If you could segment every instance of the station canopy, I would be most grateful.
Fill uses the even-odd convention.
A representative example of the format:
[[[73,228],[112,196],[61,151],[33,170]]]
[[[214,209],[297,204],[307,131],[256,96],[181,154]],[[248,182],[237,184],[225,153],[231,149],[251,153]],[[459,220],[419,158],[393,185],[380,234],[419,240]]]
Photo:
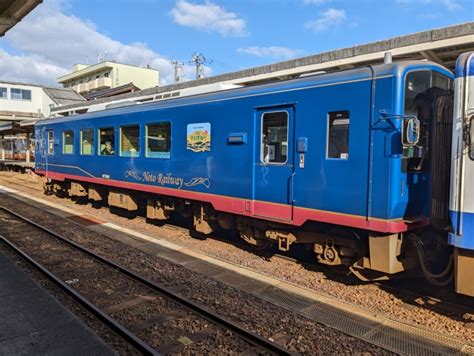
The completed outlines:
[[[43,1],[41,0],[0,0],[0,37],[3,37],[7,31],[17,24],[20,21],[30,12]]]

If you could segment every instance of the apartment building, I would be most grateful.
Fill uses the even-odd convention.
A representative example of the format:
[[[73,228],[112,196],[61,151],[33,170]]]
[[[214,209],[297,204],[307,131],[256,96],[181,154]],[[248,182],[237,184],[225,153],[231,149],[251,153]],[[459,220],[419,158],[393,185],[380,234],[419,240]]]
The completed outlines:
[[[95,91],[120,87],[128,84],[132,84],[139,89],[144,89],[159,86],[159,71],[154,69],[141,67],[109,61],[105,61],[93,65],[77,64],[73,65],[73,72],[58,78],[58,82],[65,88],[71,89],[82,95],[85,95]]]

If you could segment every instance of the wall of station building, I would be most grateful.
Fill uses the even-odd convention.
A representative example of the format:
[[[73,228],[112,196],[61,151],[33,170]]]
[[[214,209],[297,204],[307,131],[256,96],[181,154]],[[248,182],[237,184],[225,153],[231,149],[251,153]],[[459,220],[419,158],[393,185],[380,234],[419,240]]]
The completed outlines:
[[[34,114],[38,117],[48,117],[50,113],[50,105],[54,103],[48,95],[44,91],[42,87],[26,85],[5,83],[0,82],[0,121],[5,120],[22,120],[26,117],[13,117],[6,113],[10,112],[30,114]],[[34,118],[30,116],[25,116],[28,118]]]

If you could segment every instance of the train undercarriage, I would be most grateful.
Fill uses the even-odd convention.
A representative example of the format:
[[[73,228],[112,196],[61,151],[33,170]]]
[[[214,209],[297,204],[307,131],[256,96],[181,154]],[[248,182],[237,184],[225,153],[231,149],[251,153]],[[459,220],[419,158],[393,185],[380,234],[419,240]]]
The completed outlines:
[[[237,231],[242,240],[258,252],[276,246],[280,252],[288,252],[294,244],[302,244],[315,254],[315,262],[332,267],[342,266],[349,270],[358,278],[364,281],[385,280],[400,276],[401,271],[418,275],[420,269],[431,282],[438,285],[443,285],[451,283],[453,276],[452,258],[446,257],[442,264],[446,265],[440,273],[435,274],[431,272],[430,261],[440,261],[438,251],[445,251],[442,234],[433,239],[434,232],[422,231],[418,234],[411,233],[399,234],[385,234],[314,222],[307,223],[300,228],[253,218],[215,211],[211,205],[206,203],[167,196],[154,195],[73,181],[55,181],[42,177],[41,182],[45,193],[76,199],[84,199],[100,205],[107,205],[131,214],[143,214],[149,221],[165,222],[171,218],[173,214],[179,214],[186,218],[192,218],[194,233],[203,236],[209,235],[219,230],[232,230]]]

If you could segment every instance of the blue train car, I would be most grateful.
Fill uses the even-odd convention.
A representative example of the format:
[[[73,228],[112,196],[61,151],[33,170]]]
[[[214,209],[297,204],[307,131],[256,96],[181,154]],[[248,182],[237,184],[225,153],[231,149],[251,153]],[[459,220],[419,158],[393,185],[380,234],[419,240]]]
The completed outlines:
[[[306,243],[312,245],[319,261],[330,265],[344,264],[391,274],[402,271],[415,263],[404,242],[406,232],[432,224],[443,230],[449,222],[447,211],[448,195],[442,187],[449,181],[449,159],[443,162],[442,142],[450,144],[451,122],[441,98],[452,98],[452,73],[431,62],[401,62],[301,78],[287,81],[167,100],[42,121],[36,125],[36,172],[44,177],[45,187],[50,190],[67,192],[72,196],[83,196],[130,210],[145,209],[150,219],[167,219],[173,211],[193,216],[195,230],[207,234],[218,228],[236,228],[247,242],[260,247],[276,241],[280,249],[287,250],[292,243]],[[433,179],[434,169],[448,172]]]

